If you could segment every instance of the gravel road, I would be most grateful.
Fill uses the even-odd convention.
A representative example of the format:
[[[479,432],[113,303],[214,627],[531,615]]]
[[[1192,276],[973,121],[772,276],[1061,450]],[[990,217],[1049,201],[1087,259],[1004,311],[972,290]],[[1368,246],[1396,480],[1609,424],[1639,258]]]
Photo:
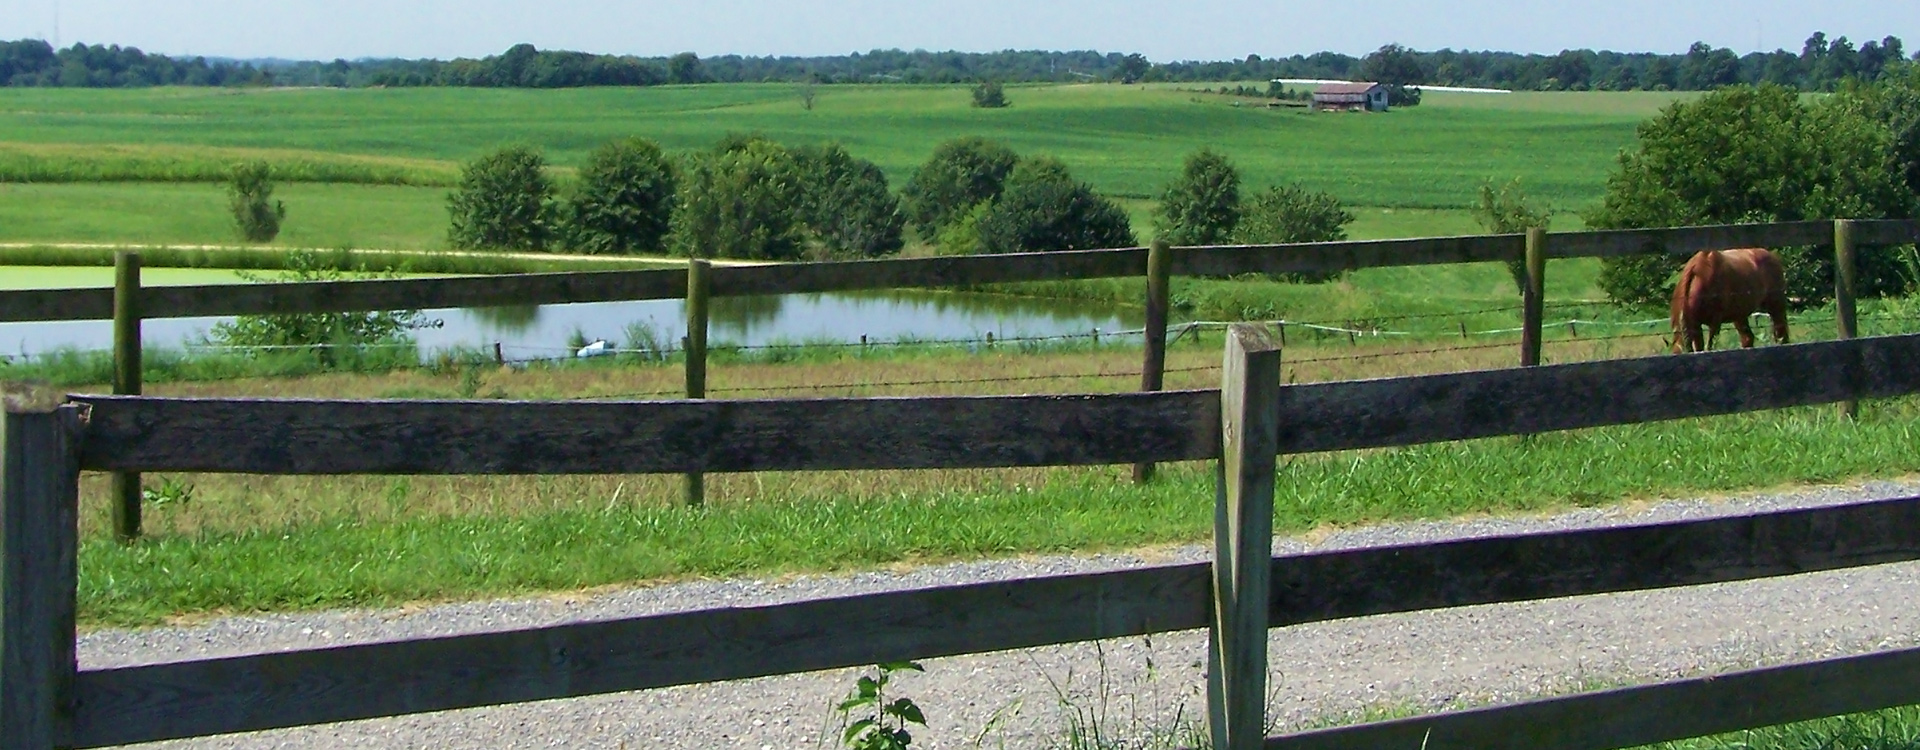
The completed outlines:
[[[1914,602],[1920,601],[1920,564],[1898,564],[1721,585],[1371,617],[1276,629],[1271,637],[1272,713],[1283,730],[1374,708],[1478,704],[1577,690],[1590,685],[1646,682],[1920,644]],[[702,581],[521,600],[466,603],[391,611],[356,611],[230,618],[188,627],[88,632],[78,643],[82,666],[91,668],[521,627],[727,605],[760,604],[836,595],[1206,559],[1207,550],[1198,546],[1092,556],[1036,557],[786,580]],[[836,725],[827,708],[852,686],[855,670],[829,672],[166,743],[157,746],[207,748],[502,748],[506,747],[761,748],[827,747],[820,738]],[[930,725],[916,734],[916,748],[1048,747],[1075,721],[1091,722],[1109,736],[1141,738],[1192,723],[1205,704],[1200,692],[1205,633],[1195,632],[925,661],[926,674],[907,674],[895,687],[923,707]],[[1362,528],[1276,540],[1276,551],[1289,552],[1696,518],[1920,494],[1918,479],[1707,500],[1673,501],[1523,518],[1488,518]]]

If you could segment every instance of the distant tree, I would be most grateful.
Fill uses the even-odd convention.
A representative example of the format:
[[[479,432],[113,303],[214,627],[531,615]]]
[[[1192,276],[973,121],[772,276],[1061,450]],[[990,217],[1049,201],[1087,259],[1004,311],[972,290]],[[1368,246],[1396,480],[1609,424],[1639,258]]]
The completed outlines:
[[[1523,189],[1519,178],[1515,178],[1497,189],[1491,180],[1483,181],[1478,190],[1477,201],[1472,212],[1477,221],[1491,234],[1517,234],[1536,227],[1545,230],[1550,227],[1551,209],[1545,206],[1535,207]],[[1516,259],[1506,263],[1517,288],[1524,292],[1526,277],[1525,261]]]
[[[973,89],[973,106],[979,108],[1003,108],[1009,106],[1010,102],[1006,98],[1002,85],[998,82],[989,80],[977,84]]]
[[[554,237],[552,186],[544,171],[545,160],[536,150],[526,146],[508,146],[465,164],[458,187],[447,197],[450,216],[449,244],[459,249],[491,249],[544,250]]]
[[[593,152],[579,170],[579,181],[566,205],[564,228],[568,247],[574,251],[595,254],[615,254],[659,252],[669,228],[677,184],[672,168],[658,144],[637,137],[610,141]]]
[[[1383,46],[1363,59],[1361,64],[1360,73],[1363,79],[1383,84],[1388,87],[1390,104],[1398,106],[1413,106],[1419,103],[1419,91],[1408,86],[1426,83],[1428,75],[1416,52],[1396,43]]]
[[[705,78],[705,73],[700,59],[694,52],[683,52],[674,55],[667,60],[667,73],[669,82],[677,84],[690,84],[702,82]]]
[[[749,137],[716,149],[688,156],[678,178],[678,206],[672,217],[669,245],[674,253],[691,257],[773,260],[795,260],[803,256],[805,241],[799,206],[804,205],[804,184],[793,153],[771,140]]]
[[[273,187],[270,166],[265,161],[249,161],[233,165],[230,171],[228,186],[229,202],[239,235],[248,242],[270,242],[277,236],[286,213],[284,203],[272,199]]]
[[[980,248],[989,253],[1001,253],[1133,247],[1135,242],[1125,210],[1094,192],[1090,185],[1074,180],[1063,162],[1046,157],[1022,161],[1007,180],[1004,192],[986,208],[977,223]]]
[[[854,157],[838,143],[825,146],[796,149],[794,155],[804,188],[800,214],[803,221],[833,257],[877,257],[897,253],[902,247],[905,220],[900,211],[899,202],[889,191],[885,175],[874,162]]]
[[[1151,63],[1144,55],[1137,53],[1126,55],[1114,69],[1113,78],[1123,84],[1129,84],[1137,82],[1145,78],[1153,67]]]
[[[1234,235],[1235,242],[1247,244],[1274,244],[1339,241],[1347,238],[1346,227],[1356,218],[1333,195],[1294,185],[1271,186],[1245,206]],[[1338,273],[1325,274],[1284,274],[1279,277],[1286,280],[1320,284],[1338,277]]]
[[[932,241],[946,224],[983,202],[990,201],[999,196],[1018,159],[1013,151],[1001,144],[978,137],[965,137],[942,143],[925,164],[918,169],[903,188],[901,198],[907,218],[923,239]]]
[[[1856,100],[1862,114],[1884,125],[1888,130],[1896,171],[1910,192],[1920,196],[1920,63],[1911,62],[1890,65],[1876,84],[1849,90],[1846,95]]]
[[[1703,42],[1694,42],[1681,60],[1678,71],[1678,88],[1690,90],[1707,90],[1740,83],[1740,65],[1738,57],[1729,49],[1723,48],[1715,49]]]
[[[1172,245],[1214,245],[1228,243],[1240,217],[1240,177],[1238,171],[1225,156],[1204,148],[1187,157],[1181,175],[1165,187],[1156,216],[1156,236]]]

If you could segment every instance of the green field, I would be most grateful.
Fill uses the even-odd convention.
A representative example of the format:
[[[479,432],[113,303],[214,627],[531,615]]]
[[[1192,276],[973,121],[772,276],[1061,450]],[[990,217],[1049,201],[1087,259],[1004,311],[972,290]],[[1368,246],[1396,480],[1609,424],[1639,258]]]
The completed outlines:
[[[1507,95],[1431,95],[1427,104],[1382,115],[1334,115],[1236,105],[1233,98],[1174,88],[1089,85],[1017,87],[1006,110],[972,109],[960,87],[838,86],[823,89],[812,112],[801,108],[793,88],[777,85],[714,86],[542,91],[455,89],[361,90],[0,90],[0,242],[218,243],[234,241],[221,191],[209,182],[236,158],[265,158],[299,176],[278,189],[290,208],[282,246],[433,248],[445,244],[445,194],[461,162],[508,141],[536,143],[563,171],[605,140],[633,134],[655,139],[671,150],[703,148],[728,132],[760,132],[791,144],[838,141],[883,167],[898,187],[941,141],[965,135],[996,137],[1023,153],[1057,155],[1098,189],[1125,202],[1142,237],[1149,235],[1153,198],[1189,153],[1204,146],[1228,153],[1242,169],[1248,191],[1289,180],[1334,193],[1356,209],[1355,238],[1459,234],[1479,231],[1464,209],[1481,180],[1521,177],[1528,189],[1561,210],[1557,228],[1578,228],[1572,212],[1596,202],[1614,154],[1632,142],[1635,125],[1679,94],[1530,93]]]

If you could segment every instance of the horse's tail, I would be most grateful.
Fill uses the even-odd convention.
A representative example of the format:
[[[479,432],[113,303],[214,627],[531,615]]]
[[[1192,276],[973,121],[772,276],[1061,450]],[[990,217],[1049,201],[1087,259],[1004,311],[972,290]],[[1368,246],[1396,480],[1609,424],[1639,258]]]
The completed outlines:
[[[1671,347],[1674,352],[1681,352],[1685,347],[1685,340],[1683,331],[1686,321],[1684,312],[1687,308],[1695,271],[1695,264],[1691,258],[1683,267],[1679,278],[1674,289],[1670,310],[1670,326],[1672,337]]]

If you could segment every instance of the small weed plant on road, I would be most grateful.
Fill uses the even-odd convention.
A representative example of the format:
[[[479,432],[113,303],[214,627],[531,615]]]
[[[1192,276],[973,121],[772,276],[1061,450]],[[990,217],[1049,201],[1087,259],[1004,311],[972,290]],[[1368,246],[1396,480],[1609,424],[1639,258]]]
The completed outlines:
[[[907,728],[908,723],[926,726],[925,718],[920,708],[910,699],[902,697],[887,702],[886,689],[894,672],[906,670],[924,672],[924,668],[916,662],[891,662],[877,665],[875,675],[862,675],[850,696],[839,704],[836,709],[846,723],[841,735],[842,744],[851,750],[907,750],[914,740]]]

